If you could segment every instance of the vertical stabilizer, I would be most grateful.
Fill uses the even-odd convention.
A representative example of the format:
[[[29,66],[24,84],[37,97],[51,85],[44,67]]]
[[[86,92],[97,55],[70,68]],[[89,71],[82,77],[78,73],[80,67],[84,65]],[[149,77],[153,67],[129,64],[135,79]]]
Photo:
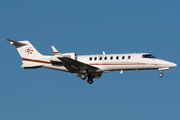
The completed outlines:
[[[16,41],[8,39],[5,40],[10,41],[10,44],[15,45],[16,48],[22,58],[42,58],[43,56],[43,55],[39,53],[33,45],[28,41]]]

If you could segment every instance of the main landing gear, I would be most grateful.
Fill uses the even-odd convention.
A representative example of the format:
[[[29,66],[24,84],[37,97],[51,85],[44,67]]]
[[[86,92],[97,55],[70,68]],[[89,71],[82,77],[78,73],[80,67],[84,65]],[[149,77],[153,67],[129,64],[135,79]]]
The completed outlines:
[[[80,77],[83,81],[84,80],[86,79],[86,74],[81,74]]]
[[[90,84],[94,83],[93,82],[93,76],[92,75],[88,75],[87,83],[88,82]],[[84,80],[86,79],[86,74],[81,74],[80,77],[83,81]]]
[[[88,80],[86,81],[90,84],[94,83],[93,82],[93,76],[92,75],[88,75]]]

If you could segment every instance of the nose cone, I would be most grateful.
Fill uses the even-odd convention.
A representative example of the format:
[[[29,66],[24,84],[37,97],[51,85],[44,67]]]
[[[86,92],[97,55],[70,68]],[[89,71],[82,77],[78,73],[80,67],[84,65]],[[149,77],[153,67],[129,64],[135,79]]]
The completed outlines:
[[[156,65],[162,68],[172,68],[177,66],[178,65],[172,62],[167,61],[159,59],[155,59],[157,60],[155,61]]]
[[[168,62],[168,66],[171,68],[172,68],[177,66],[178,65],[172,62]]]

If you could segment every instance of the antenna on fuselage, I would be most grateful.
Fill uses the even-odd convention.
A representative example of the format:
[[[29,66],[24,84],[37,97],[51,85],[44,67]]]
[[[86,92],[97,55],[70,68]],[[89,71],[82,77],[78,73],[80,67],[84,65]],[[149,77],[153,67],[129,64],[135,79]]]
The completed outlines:
[[[103,55],[105,55],[105,53],[106,52],[102,51]]]

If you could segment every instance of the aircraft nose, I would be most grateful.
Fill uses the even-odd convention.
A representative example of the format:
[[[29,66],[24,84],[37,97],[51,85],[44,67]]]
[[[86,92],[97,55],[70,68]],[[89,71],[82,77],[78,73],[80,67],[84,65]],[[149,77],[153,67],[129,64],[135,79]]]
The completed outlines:
[[[172,62],[168,62],[169,67],[172,68],[177,66],[178,65]]]

